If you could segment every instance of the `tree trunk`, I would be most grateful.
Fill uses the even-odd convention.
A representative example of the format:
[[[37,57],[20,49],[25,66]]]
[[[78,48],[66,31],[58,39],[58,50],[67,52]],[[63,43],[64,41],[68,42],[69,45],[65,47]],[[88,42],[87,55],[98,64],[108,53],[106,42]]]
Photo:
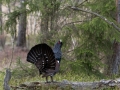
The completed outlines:
[[[56,0],[51,2],[53,6],[52,7],[50,15],[50,30],[56,30],[57,28],[56,29],[57,25],[58,17],[58,12],[60,5],[60,0],[58,3]]]
[[[120,43],[115,41],[113,44],[113,45],[114,54],[113,52],[112,63],[113,61],[112,66],[113,64],[112,69],[111,73],[114,74],[119,74],[119,70],[120,58]],[[117,12],[117,22],[120,23],[120,0],[116,0]]]
[[[0,14],[1,12],[0,17],[0,34],[2,35],[3,34],[2,25],[2,0],[0,0]]]
[[[50,31],[55,30],[56,30],[57,22],[58,19],[56,19],[57,17],[57,12],[60,6],[60,1],[58,2],[55,0],[51,1],[53,0],[48,0],[48,2],[46,1],[44,2],[43,0],[44,3],[43,4],[44,8],[43,6],[44,11],[43,9],[42,12],[41,25],[42,39],[41,41],[43,42],[47,42],[45,41],[52,38],[52,34],[50,34]]]
[[[119,43],[115,41],[114,44],[114,48],[113,46],[114,52],[112,60],[113,58],[113,63],[112,66],[113,64],[112,70],[112,74],[119,74],[119,70],[120,58],[120,43]]]
[[[21,0],[21,11],[22,11],[20,16],[19,19],[19,26],[18,30],[19,28],[18,32],[17,45],[19,47],[26,47],[26,16],[27,18],[26,13],[26,8],[25,10],[26,6],[24,2],[25,2],[25,0]]]
[[[9,82],[11,78],[11,73],[10,69],[6,69],[6,74],[5,75],[4,82],[3,86],[4,90],[11,90],[9,84]]]
[[[49,32],[48,29],[49,16],[42,16],[41,21],[41,28],[42,36],[42,40],[40,41],[45,42],[47,40],[48,32]]]

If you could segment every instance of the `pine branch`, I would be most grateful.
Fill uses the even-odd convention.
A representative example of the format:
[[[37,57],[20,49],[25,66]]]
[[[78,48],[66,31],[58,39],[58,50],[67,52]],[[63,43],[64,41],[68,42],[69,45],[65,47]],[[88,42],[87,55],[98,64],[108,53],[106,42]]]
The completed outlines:
[[[79,8],[75,7],[72,7],[68,6],[72,9],[78,11],[82,11],[88,13],[93,14],[97,16],[106,22],[111,25],[120,32],[120,28],[113,22],[109,21],[108,19],[101,15],[95,12],[90,11]]]
[[[86,21],[76,21],[74,22],[69,22],[65,24],[60,28],[63,28],[65,26],[72,24],[84,22]]]

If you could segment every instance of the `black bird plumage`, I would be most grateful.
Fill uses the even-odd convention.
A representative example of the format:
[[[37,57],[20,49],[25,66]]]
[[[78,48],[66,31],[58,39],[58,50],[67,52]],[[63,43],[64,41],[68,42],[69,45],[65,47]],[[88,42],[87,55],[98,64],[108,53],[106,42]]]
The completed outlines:
[[[53,81],[53,76],[59,71],[59,67],[58,65],[60,64],[61,56],[61,51],[62,43],[63,42],[59,41],[54,45],[53,50],[51,47],[44,43],[40,44],[38,44],[32,47],[30,51],[28,52],[27,57],[27,61],[33,64],[35,64],[35,65],[39,70],[40,76],[42,73],[42,77],[46,77],[46,82],[48,82],[48,76],[52,77],[51,78],[52,83]]]

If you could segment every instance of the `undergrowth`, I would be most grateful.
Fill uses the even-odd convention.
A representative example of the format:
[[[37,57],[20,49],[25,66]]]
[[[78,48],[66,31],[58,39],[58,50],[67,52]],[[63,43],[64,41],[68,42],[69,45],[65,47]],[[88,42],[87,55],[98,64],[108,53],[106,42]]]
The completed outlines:
[[[99,81],[101,79],[106,79],[106,77],[100,73],[96,72],[98,71],[86,73],[86,71],[78,65],[73,64],[76,62],[73,61],[63,60],[62,59],[61,64],[60,68],[61,66],[59,73],[57,73],[54,77],[54,81],[61,81],[66,80],[71,81],[75,82],[74,81],[82,82],[93,81],[91,82],[95,81]],[[33,65],[29,63],[24,64],[24,63],[21,62],[20,58],[18,58],[17,63],[16,61],[17,67],[12,70],[12,76],[9,84],[12,86],[18,86],[23,83],[28,82],[37,82],[35,81],[41,82],[45,82],[45,78],[43,78],[40,76],[39,75],[37,68]],[[3,72],[1,72],[0,75],[0,87],[1,85],[0,90],[4,89],[3,88],[3,81],[5,73]],[[68,89],[59,89],[62,90],[73,90],[68,88],[72,88],[68,86],[67,86]],[[45,89],[41,89],[44,90],[46,89],[44,88],[48,88],[50,87],[40,87]],[[48,89],[51,90],[56,90],[54,89]],[[38,90],[40,89],[36,89],[34,90]],[[56,87],[51,87],[54,88]],[[103,90],[105,90],[104,88]]]
[[[3,80],[5,73],[1,71],[0,72],[0,90],[4,90],[3,89],[2,85],[3,87],[4,78]]]

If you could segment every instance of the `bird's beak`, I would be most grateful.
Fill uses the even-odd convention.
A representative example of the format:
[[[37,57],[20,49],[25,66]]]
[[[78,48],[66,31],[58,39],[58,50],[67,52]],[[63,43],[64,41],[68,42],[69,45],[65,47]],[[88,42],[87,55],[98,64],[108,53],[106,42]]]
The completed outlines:
[[[60,41],[61,42],[62,42],[61,38]]]

